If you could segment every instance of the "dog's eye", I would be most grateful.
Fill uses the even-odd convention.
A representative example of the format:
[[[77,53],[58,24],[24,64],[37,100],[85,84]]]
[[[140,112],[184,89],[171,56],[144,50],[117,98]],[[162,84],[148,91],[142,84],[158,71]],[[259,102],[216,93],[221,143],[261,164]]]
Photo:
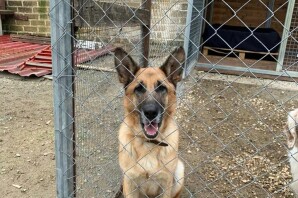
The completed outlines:
[[[158,92],[162,93],[167,91],[167,89],[164,85],[160,85],[154,90],[157,92]]]
[[[139,84],[134,90],[134,92],[139,93],[145,93],[146,92],[146,88],[141,84]]]

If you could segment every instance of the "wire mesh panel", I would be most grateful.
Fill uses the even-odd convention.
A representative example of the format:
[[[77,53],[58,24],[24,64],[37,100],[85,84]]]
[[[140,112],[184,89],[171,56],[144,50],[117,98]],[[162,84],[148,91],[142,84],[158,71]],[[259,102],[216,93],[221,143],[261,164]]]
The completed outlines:
[[[57,176],[57,197],[180,197],[207,197],[293,197],[297,191],[297,149],[298,145],[296,127],[298,113],[294,109],[298,107],[296,73],[297,61],[295,57],[297,41],[296,13],[298,4],[293,1],[269,0],[232,1],[218,0],[187,1],[187,0],[134,1],[130,0],[82,0],[66,1],[51,0],[51,10],[54,90],[55,94],[55,117]]]

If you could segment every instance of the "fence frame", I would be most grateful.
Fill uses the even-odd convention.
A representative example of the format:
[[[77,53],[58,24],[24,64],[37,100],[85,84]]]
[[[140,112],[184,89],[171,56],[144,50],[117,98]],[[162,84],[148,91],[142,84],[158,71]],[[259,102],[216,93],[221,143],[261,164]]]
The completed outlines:
[[[277,63],[276,72],[281,72],[283,68],[283,64],[286,50],[287,46],[290,29],[292,17],[294,9],[295,4],[295,0],[289,0],[285,21],[284,28],[282,36],[282,41],[280,45],[279,54]]]
[[[56,187],[57,197],[74,197],[75,189],[75,168],[74,157],[75,153],[74,128],[74,77],[72,49],[73,44],[72,37],[72,12],[71,8],[72,0],[50,0],[51,35],[53,78],[54,102],[54,117],[55,139],[55,149],[56,171]]]
[[[196,13],[202,9],[199,8],[203,8],[205,3],[205,0],[189,0],[188,3],[186,22],[187,26],[186,25],[184,36],[185,34],[184,41],[184,47],[186,55],[186,60],[183,77],[184,76],[185,77],[189,74],[192,69],[196,65],[199,55],[200,47],[197,47],[200,45],[201,41],[202,26],[203,22],[202,17],[203,13]]]

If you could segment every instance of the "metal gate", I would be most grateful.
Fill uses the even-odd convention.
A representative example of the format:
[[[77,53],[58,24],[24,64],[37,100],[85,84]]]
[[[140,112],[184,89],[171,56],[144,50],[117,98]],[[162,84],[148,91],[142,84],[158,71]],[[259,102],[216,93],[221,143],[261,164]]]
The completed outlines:
[[[123,87],[118,81],[114,60],[114,50],[118,47],[123,48],[129,56],[142,66],[158,67],[166,60],[177,46],[184,46],[186,56],[183,82],[179,84],[177,92],[177,114],[173,118],[178,125],[180,138],[178,155],[185,167],[183,191],[182,197],[294,197],[294,191],[289,187],[296,182],[289,163],[297,158],[297,154],[287,144],[291,139],[287,129],[287,119],[297,121],[290,111],[298,107],[297,92],[297,21],[296,13],[298,8],[298,3],[292,0],[285,1],[275,0],[228,1],[224,0],[162,0],[158,1],[108,0],[103,1],[91,0],[50,0],[51,33],[53,65],[54,99],[57,197],[114,197],[121,187],[123,174],[118,163],[118,129],[124,119],[123,100],[126,96]],[[265,52],[254,52],[237,48],[246,38],[240,41],[237,45],[233,46],[219,34],[220,28],[213,28],[213,35],[217,36],[230,47],[222,49],[206,44],[211,37],[204,37],[207,27],[224,19],[219,27],[232,24],[247,28],[250,36],[255,37],[254,32],[264,26],[268,27],[270,22],[280,37],[278,54],[269,50]],[[253,23],[245,24],[246,9],[252,11],[260,6],[269,12],[259,14],[260,23],[252,30]],[[256,68],[268,56],[272,56],[269,62],[278,65],[275,71]],[[248,73],[256,79],[244,77]],[[271,80],[261,78],[268,75]],[[161,194],[165,190],[161,186]],[[247,58],[251,53],[253,58]],[[224,75],[230,72],[234,75]]]

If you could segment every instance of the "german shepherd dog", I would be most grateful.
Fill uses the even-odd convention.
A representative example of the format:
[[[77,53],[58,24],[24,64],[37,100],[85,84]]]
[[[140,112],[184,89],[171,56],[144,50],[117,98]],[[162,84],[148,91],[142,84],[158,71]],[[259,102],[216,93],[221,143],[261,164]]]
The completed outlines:
[[[184,180],[184,166],[181,160],[178,159],[178,144],[179,134],[177,125],[174,120],[174,116],[176,109],[176,85],[181,80],[185,55],[183,48],[179,47],[169,56],[163,65],[159,67],[141,68],[135,62],[123,49],[119,48],[115,49],[115,64],[119,80],[125,87],[124,106],[125,117],[119,131],[119,163],[123,173],[123,197],[128,198],[151,197],[176,198],[180,197]]]

